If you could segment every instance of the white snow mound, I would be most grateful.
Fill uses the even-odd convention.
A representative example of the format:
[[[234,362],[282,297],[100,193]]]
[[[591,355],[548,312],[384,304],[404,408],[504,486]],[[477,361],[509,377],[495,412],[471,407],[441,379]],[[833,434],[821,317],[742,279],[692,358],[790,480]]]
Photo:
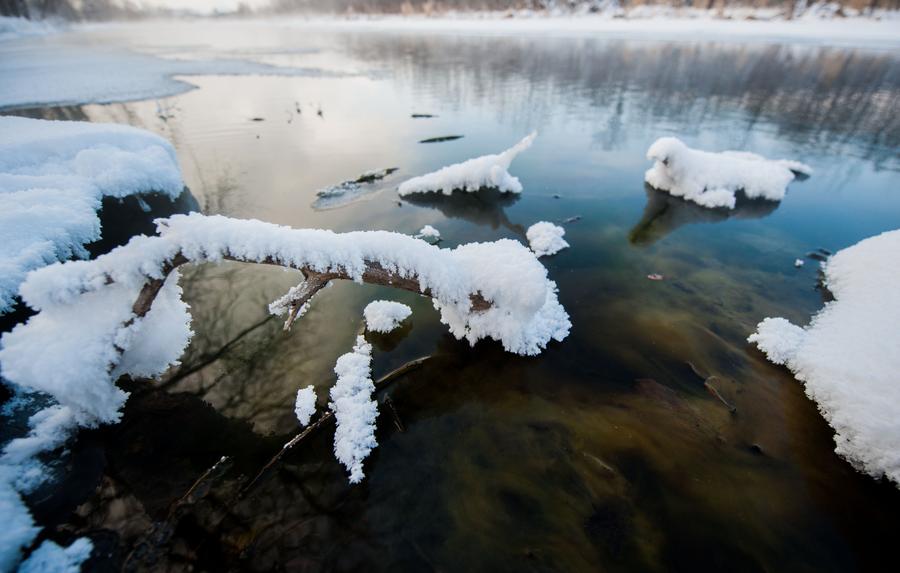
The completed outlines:
[[[412,309],[408,306],[404,304],[392,301],[382,300],[378,300],[370,303],[366,306],[363,312],[368,330],[376,332],[385,333],[392,331],[404,320],[412,314]]]
[[[413,178],[401,184],[398,189],[399,195],[404,196],[413,193],[440,192],[448,196],[455,190],[474,192],[482,188],[494,188],[504,192],[521,193],[522,186],[519,180],[508,172],[511,163],[516,156],[530,147],[538,133],[533,132],[512,147],[498,154],[486,155],[441,168],[434,172]]]
[[[176,198],[182,191],[184,186],[174,149],[166,140],[149,132],[123,125],[37,120],[14,117],[0,117],[0,314],[9,311],[27,272],[58,260],[87,256],[84,245],[101,238],[100,222],[96,213],[104,196],[121,198],[133,194],[155,191]]]
[[[809,175],[813,172],[810,167],[799,162],[788,160],[769,160],[753,153],[738,151],[709,152],[692,149],[675,137],[664,137],[651,144],[646,156],[655,163],[645,174],[645,181],[653,187],[709,208],[734,208],[736,203],[736,192],[741,191],[750,199],[782,200],[786,193],[787,185],[794,180],[796,173]]]
[[[836,452],[860,470],[876,478],[884,476],[900,486],[900,352],[900,244],[900,229],[867,239],[834,255],[824,266],[826,283],[835,298],[814,316],[807,328],[801,328],[782,318],[766,318],[748,340],[756,344],[774,363],[786,365],[804,385],[807,395],[818,404],[819,409],[835,431]]]
[[[549,222],[541,221],[530,226],[526,232],[526,236],[529,242],[531,249],[538,257],[548,255],[552,255],[570,246],[563,238],[565,230],[561,227]]]

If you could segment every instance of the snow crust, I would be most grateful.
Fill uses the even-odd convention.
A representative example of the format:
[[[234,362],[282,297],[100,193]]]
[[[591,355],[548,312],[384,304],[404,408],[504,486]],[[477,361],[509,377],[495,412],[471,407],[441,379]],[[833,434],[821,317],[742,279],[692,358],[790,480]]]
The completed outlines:
[[[547,279],[547,271],[527,248],[512,240],[463,245],[454,249],[443,249],[402,234],[382,231],[339,233],[323,230],[294,229],[254,220],[239,220],[193,213],[157,220],[159,237],[134,236],[129,243],[91,261],[72,261],[48,266],[31,273],[20,289],[24,302],[41,312],[3,336],[0,357],[4,377],[24,388],[48,393],[61,405],[71,407],[81,425],[116,421],[127,395],[113,384],[118,375],[157,376],[178,360],[191,335],[189,311],[181,296],[177,272],[170,275],[148,315],[127,325],[137,293],[148,278],[161,278],[163,265],[179,253],[194,262],[219,261],[226,256],[249,261],[272,260],[294,268],[310,268],[319,272],[343,272],[360,282],[367,264],[374,262],[405,277],[416,277],[423,291],[427,289],[452,334],[473,344],[484,337],[499,340],[507,351],[525,355],[538,355],[550,340],[564,340],[571,325],[567,314],[558,301],[555,283]],[[476,312],[471,309],[470,295],[478,293],[492,304],[488,310]],[[119,348],[125,351],[118,361]]]
[[[552,255],[570,246],[563,238],[565,231],[562,227],[546,221],[541,221],[530,226],[525,233],[528,240],[532,251],[539,257],[541,256]]]
[[[900,352],[900,248],[900,229],[869,238],[837,253],[824,264],[825,282],[835,299],[815,315],[807,327],[801,328],[782,318],[765,318],[748,340],[758,346],[773,363],[786,365],[805,386],[806,394],[817,403],[820,411],[835,431],[836,452],[860,470],[876,478],[884,476],[900,486]]]
[[[795,177],[795,173],[809,175],[813,172],[810,167],[799,162],[787,160],[769,160],[755,154],[741,151],[708,152],[690,148],[675,137],[662,137],[648,148],[647,157],[655,162],[645,175],[645,180],[653,187],[709,208],[734,208],[736,203],[736,192],[741,191],[750,199],[782,200],[786,194],[787,186]]]
[[[40,41],[0,42],[0,109],[60,105],[75,105],[89,103],[110,103],[168,97],[192,90],[196,86],[175,76],[232,75],[300,76],[320,77],[337,74],[313,68],[280,67],[244,59],[225,58],[203,59],[175,59],[134,52],[120,45],[114,45],[88,37],[77,41],[77,35],[61,37],[53,35]]]
[[[537,136],[537,132],[533,132],[512,147],[498,154],[485,155],[459,163],[444,167],[434,172],[413,178],[402,183],[398,189],[399,195],[404,196],[413,193],[441,192],[449,196],[455,190],[474,192],[482,188],[495,188],[503,192],[522,193],[522,183],[508,172],[511,163],[517,155],[529,148]]]
[[[310,385],[306,387],[299,389],[297,393],[294,412],[301,426],[307,426],[312,416],[316,410],[316,395],[314,386]]]
[[[385,333],[390,332],[400,325],[400,323],[412,314],[412,309],[408,306],[404,304],[392,301],[382,300],[378,300],[370,303],[366,306],[363,312],[368,330],[376,332]]]
[[[104,196],[120,197],[145,192],[159,192],[175,199],[182,191],[184,186],[174,149],[165,139],[146,131],[122,125],[38,120],[14,117],[0,117],[0,313],[10,311],[19,287],[27,272],[58,260],[87,256],[84,245],[100,238],[100,221],[96,213]]]
[[[334,452],[336,457],[348,470],[350,483],[358,483],[364,478],[363,461],[377,444],[375,436],[375,422],[378,413],[376,401],[372,398],[375,388],[371,378],[371,347],[362,336],[358,336],[353,351],[338,357],[334,370],[338,377],[337,381],[330,391],[331,400],[329,407],[335,412],[336,426],[334,441]]]

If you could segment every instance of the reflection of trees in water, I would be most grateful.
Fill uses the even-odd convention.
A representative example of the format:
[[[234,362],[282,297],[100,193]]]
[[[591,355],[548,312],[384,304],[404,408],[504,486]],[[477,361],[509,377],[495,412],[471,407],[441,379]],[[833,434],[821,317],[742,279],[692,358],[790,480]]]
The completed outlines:
[[[636,245],[649,245],[663,238],[682,226],[697,223],[712,223],[721,222],[731,218],[742,219],[764,218],[779,208],[780,202],[761,200],[748,200],[739,193],[737,203],[734,209],[709,209],[662,191],[656,190],[645,183],[645,191],[647,195],[647,202],[641,219],[629,232],[629,241]]]
[[[663,121],[681,131],[699,132],[708,123],[739,110],[748,131],[761,121],[775,124],[779,136],[800,144],[834,151],[849,147],[853,152],[881,163],[894,161],[895,150],[900,143],[900,63],[894,54],[858,50],[786,45],[633,42],[583,39],[483,38],[446,36],[357,34],[346,36],[346,49],[355,57],[384,64],[401,80],[444,98],[449,106],[460,108],[500,98],[502,112],[531,125],[560,107],[577,114],[587,103],[594,118],[600,108],[610,115],[598,118],[615,130],[619,116],[626,115],[630,124],[651,126]]]
[[[482,226],[488,226],[492,229],[505,228],[524,236],[525,230],[523,226],[510,221],[504,210],[519,201],[519,195],[514,193],[503,193],[495,189],[482,189],[474,192],[455,191],[450,196],[442,193],[414,193],[401,198],[405,201],[416,206],[436,209],[448,218],[461,219]]]

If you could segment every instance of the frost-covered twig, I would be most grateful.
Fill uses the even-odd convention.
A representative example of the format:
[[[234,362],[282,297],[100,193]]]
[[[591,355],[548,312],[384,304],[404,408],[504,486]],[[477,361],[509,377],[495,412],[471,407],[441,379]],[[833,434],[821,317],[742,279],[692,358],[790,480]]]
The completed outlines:
[[[284,444],[280,450],[264,465],[253,479],[239,491],[239,496],[243,496],[253,489],[256,485],[274,466],[278,464],[285,454],[309,436],[334,420],[334,411],[326,410],[314,421]],[[421,367],[432,356],[424,356],[409,361],[378,379],[374,383],[376,393],[407,374]]]

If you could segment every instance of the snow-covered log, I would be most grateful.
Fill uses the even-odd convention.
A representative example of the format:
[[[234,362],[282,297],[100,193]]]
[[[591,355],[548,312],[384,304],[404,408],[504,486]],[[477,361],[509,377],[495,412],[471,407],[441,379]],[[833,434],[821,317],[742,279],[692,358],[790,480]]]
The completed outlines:
[[[836,452],[861,470],[875,477],[885,476],[900,487],[900,338],[900,229],[872,237],[837,253],[823,265],[827,287],[836,299],[820,311],[804,329],[782,318],[765,318],[749,338],[776,364],[787,366],[805,386],[806,394],[817,403],[820,411],[835,431]]]
[[[88,256],[83,246],[100,238],[100,221],[97,214],[104,196],[120,198],[137,193],[160,192],[174,199],[182,192],[184,186],[174,149],[165,139],[146,131],[123,125],[60,121],[49,121],[12,117],[0,117],[0,314],[9,311],[27,272],[58,260]]]
[[[403,196],[414,193],[441,192],[448,196],[455,190],[474,192],[484,188],[493,188],[504,192],[521,193],[522,187],[520,181],[509,173],[510,164],[516,156],[530,147],[537,135],[535,131],[512,147],[498,154],[485,155],[445,167],[433,172],[407,180],[398,187],[398,194]]]
[[[320,277],[323,285],[336,278],[401,287],[430,297],[453,335],[473,343],[482,338],[498,339],[507,351],[525,355],[539,354],[549,341],[567,337],[571,322],[557,298],[556,287],[534,255],[518,242],[509,240],[463,245],[453,249],[442,249],[403,234],[379,231],[338,234],[330,231],[294,229],[253,220],[239,220],[193,213],[157,220],[159,236],[141,236],[97,259],[54,264],[31,273],[20,289],[25,302],[40,313],[3,336],[0,362],[5,377],[22,387],[50,394],[60,405],[70,407],[81,426],[116,421],[127,395],[113,383],[122,374],[146,377],[157,376],[178,360],[191,336],[189,308],[182,300],[176,268],[183,263],[228,260],[279,265]]]
[[[675,137],[662,137],[648,148],[647,157],[655,162],[645,175],[646,182],[657,189],[710,208],[734,208],[736,203],[736,193],[741,190],[747,198],[779,201],[784,198],[788,184],[795,179],[796,174],[809,175],[813,172],[810,167],[800,162],[788,160],[770,160],[752,153],[737,151],[709,152],[692,149]]]

